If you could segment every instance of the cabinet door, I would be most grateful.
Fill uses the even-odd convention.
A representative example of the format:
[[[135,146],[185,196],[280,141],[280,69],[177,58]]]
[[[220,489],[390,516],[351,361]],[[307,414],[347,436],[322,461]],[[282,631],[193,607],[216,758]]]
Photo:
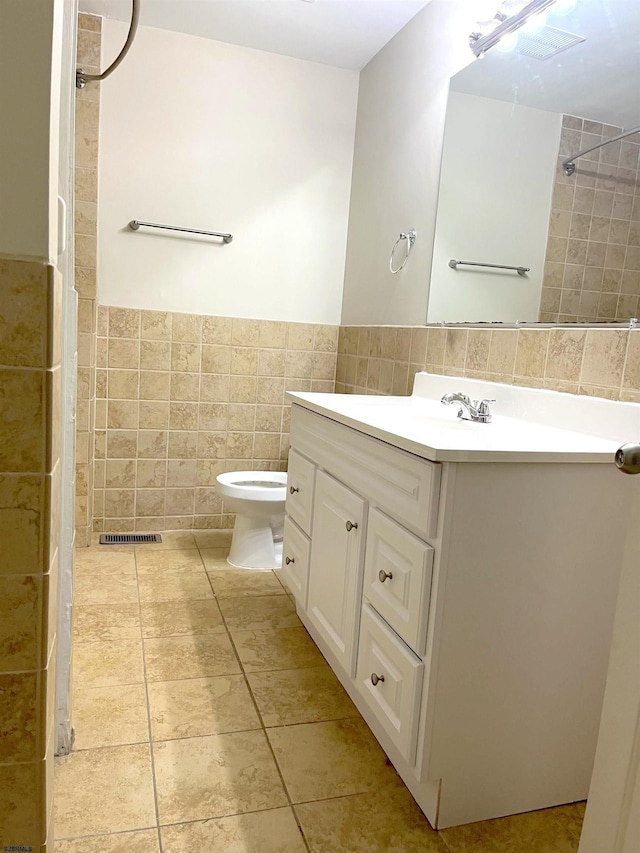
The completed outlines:
[[[307,612],[310,619],[335,657],[350,677],[354,675],[361,595],[365,530],[365,500],[323,472],[317,472],[313,516],[313,534],[310,563]]]
[[[302,608],[306,610],[310,549],[310,540],[287,515],[284,522],[283,564],[279,574]]]
[[[311,535],[312,506],[315,472],[316,468],[308,459],[291,449],[289,453],[286,504],[286,512],[307,535]]]

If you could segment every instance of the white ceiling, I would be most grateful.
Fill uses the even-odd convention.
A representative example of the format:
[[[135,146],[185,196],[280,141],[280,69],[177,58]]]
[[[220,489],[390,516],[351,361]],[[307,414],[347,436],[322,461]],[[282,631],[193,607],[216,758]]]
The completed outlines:
[[[474,62],[452,79],[453,90],[516,103],[540,109],[574,115],[627,128],[640,125],[640,0],[578,0],[574,9],[564,16],[551,6],[547,19],[549,26],[586,37],[586,41],[544,61],[529,58],[514,51],[504,53],[497,47],[490,50],[482,60]]]
[[[343,68],[359,70],[412,18],[431,0],[141,0],[140,24],[198,36]],[[80,10],[127,22],[131,15],[131,0],[80,0]]]

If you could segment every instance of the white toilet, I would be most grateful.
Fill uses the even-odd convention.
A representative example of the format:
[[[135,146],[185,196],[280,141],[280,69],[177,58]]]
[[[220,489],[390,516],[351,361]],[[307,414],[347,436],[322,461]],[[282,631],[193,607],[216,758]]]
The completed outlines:
[[[256,471],[238,471],[217,475],[217,491],[223,499],[226,508],[236,514],[231,549],[227,560],[230,565],[241,568],[259,569],[278,568],[282,565],[282,538],[287,476],[286,472]]]

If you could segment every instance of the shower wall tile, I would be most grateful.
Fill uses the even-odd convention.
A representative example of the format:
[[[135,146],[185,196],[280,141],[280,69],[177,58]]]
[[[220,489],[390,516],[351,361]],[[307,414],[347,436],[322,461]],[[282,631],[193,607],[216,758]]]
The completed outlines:
[[[88,82],[84,89],[76,90],[75,131],[75,153],[76,157],[74,238],[75,242],[75,283],[78,294],[78,406],[83,416],[76,419],[76,545],[89,545],[91,532],[93,491],[93,471],[95,436],[97,294],[97,181],[100,101],[100,83]],[[79,67],[88,72],[97,70],[101,63],[101,17],[80,13],[78,21],[77,60]],[[116,353],[115,358],[123,359],[124,353]]]
[[[622,128],[590,122],[574,116],[564,116],[553,195],[539,320],[547,322],[604,322],[638,317],[640,290],[637,249],[640,238],[640,139],[634,137],[609,145],[579,159],[573,176],[565,177],[561,163],[567,156],[623,132]]]
[[[49,795],[44,734],[52,717],[52,704],[47,702],[46,671],[55,641],[57,544],[59,520],[60,372],[61,279],[57,270],[37,260],[5,257],[0,258],[0,535],[3,545],[0,555],[0,731],[3,735],[0,744],[0,828],[26,844],[40,845],[46,833],[41,800]]]
[[[124,309],[117,307],[99,307],[96,317],[97,337],[96,351],[100,366],[97,370],[93,475],[94,530],[116,531],[229,527],[234,521],[214,491],[216,475],[234,469],[280,470],[285,467],[288,450],[289,407],[285,405],[285,390],[334,392],[339,331],[337,326]],[[396,349],[395,333],[383,335],[387,352]],[[393,372],[386,371],[385,387],[392,388]]]

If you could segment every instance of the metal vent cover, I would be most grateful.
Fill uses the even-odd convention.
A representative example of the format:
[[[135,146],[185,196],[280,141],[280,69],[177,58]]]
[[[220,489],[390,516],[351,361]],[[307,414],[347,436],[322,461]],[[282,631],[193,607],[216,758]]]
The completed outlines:
[[[137,544],[162,543],[162,538],[161,534],[128,534],[100,534],[99,541],[99,545],[114,545]]]
[[[546,60],[578,44],[586,41],[585,37],[574,34],[554,28],[546,26],[534,33],[528,33],[521,30],[518,36],[516,51],[521,54],[537,60]]]

